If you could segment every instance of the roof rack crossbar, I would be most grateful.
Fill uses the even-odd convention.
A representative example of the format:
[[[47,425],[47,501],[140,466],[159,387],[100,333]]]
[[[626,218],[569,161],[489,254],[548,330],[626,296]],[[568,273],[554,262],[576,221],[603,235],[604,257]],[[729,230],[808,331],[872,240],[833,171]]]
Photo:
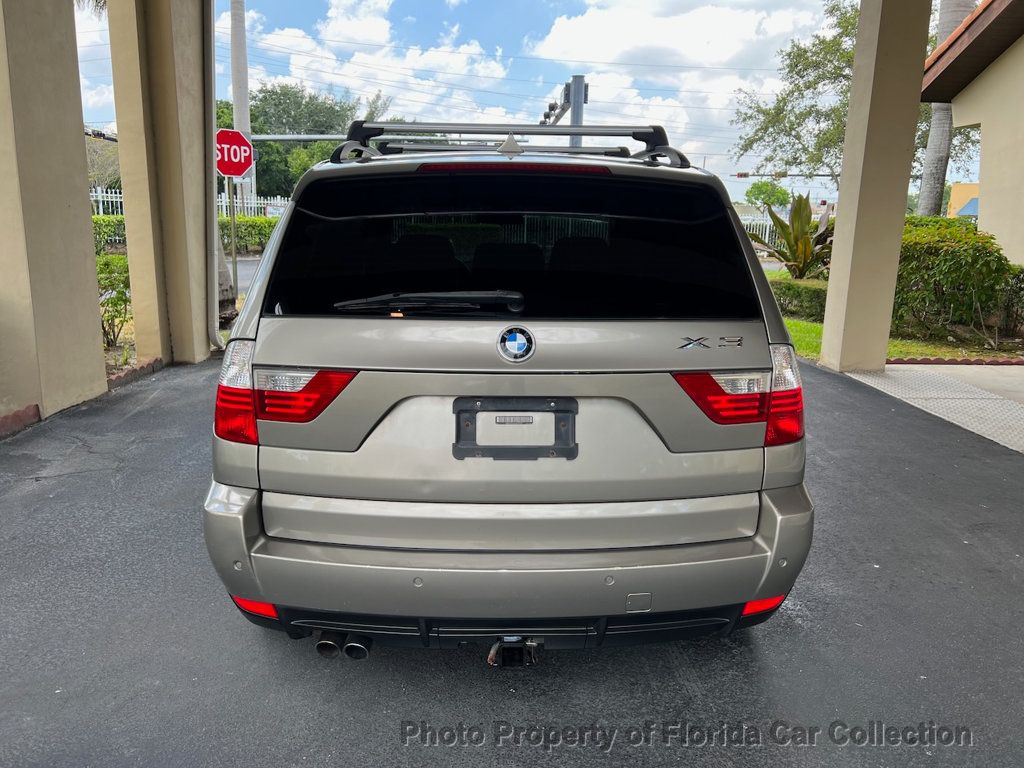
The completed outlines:
[[[377,146],[381,153],[385,155],[407,152],[477,152],[497,151],[499,143],[453,144],[436,144],[387,141],[379,141]],[[603,146],[569,147],[565,146],[524,144],[524,148],[527,152],[552,153],[579,155],[591,155],[628,158],[632,156],[628,147]]]
[[[354,121],[350,126],[347,139],[365,145],[372,139],[388,134],[460,133],[476,135],[497,135],[552,136],[628,137],[644,143],[649,151],[668,145],[668,138],[664,128],[656,125],[642,126],[602,125],[576,126],[557,125],[486,124],[446,123],[414,123]]]

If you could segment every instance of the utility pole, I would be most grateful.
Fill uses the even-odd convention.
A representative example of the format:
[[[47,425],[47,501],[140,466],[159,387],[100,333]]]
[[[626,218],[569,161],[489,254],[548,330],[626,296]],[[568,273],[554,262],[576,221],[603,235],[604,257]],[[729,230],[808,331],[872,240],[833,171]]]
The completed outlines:
[[[583,125],[583,107],[587,100],[587,88],[584,75],[573,75],[569,87],[570,119],[570,126],[579,126]],[[570,147],[582,147],[582,136],[570,136]]]
[[[231,0],[230,7],[231,33],[231,73],[234,128],[249,137],[251,133],[246,32],[245,21],[245,0]],[[250,175],[238,186],[244,191],[243,196],[256,197],[256,169],[254,163]],[[235,180],[229,180],[228,184],[233,184]]]

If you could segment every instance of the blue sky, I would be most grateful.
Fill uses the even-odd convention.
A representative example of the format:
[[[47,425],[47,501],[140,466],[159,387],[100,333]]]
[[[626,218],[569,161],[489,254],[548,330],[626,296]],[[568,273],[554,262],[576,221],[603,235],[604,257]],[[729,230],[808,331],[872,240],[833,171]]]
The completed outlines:
[[[738,87],[768,93],[778,88],[776,52],[794,37],[810,37],[822,24],[822,0],[288,0],[246,0],[250,86],[277,81],[299,83],[308,88],[366,98],[379,90],[392,98],[391,115],[420,120],[535,122],[571,74],[587,74],[591,102],[585,110],[586,123],[660,123],[667,127],[671,140],[695,161],[724,176],[733,196],[740,199],[748,182],[728,179],[728,174],[752,168],[757,159],[732,160],[731,153],[738,131],[730,122]],[[93,127],[115,127],[105,20],[77,11],[84,118]],[[216,0],[217,95],[230,98],[229,0]],[[812,191],[815,197],[833,197],[835,192],[819,181],[793,180],[794,191]]]

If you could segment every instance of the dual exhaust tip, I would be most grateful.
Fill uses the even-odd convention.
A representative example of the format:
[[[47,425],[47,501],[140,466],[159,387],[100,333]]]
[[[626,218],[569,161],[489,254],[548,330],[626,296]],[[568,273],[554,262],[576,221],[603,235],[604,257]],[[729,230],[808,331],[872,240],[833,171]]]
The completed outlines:
[[[372,646],[372,638],[356,634],[347,634],[326,630],[321,632],[315,646],[317,652],[322,658],[333,659],[337,658],[342,654],[351,659],[358,660],[363,660],[369,657]]]

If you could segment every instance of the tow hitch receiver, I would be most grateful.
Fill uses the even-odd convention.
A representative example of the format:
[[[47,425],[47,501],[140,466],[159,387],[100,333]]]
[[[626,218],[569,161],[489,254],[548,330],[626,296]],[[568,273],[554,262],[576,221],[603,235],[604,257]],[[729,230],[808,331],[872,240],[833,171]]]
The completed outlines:
[[[521,636],[501,636],[492,646],[487,656],[488,666],[509,667],[536,666],[538,662],[538,650],[543,644],[543,638],[525,638]]]

